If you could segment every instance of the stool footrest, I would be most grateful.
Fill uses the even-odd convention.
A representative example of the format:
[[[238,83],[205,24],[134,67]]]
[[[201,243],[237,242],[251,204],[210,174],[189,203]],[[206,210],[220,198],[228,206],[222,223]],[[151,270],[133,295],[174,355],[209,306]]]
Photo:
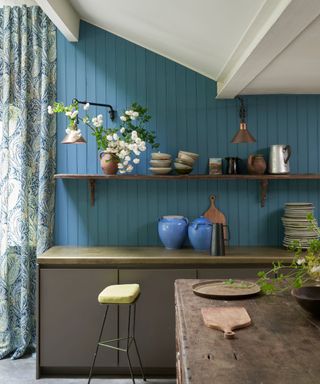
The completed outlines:
[[[131,335],[130,337],[126,337],[113,339],[100,342],[97,344],[100,346],[108,348],[125,352],[129,352],[128,351],[134,339]],[[118,341],[122,341],[123,340],[129,340],[127,348],[122,348],[111,345],[109,343]]]

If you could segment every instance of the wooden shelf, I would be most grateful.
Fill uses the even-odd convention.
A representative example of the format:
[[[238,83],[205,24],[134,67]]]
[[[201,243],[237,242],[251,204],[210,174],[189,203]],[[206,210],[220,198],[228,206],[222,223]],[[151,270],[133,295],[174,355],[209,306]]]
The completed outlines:
[[[212,180],[210,179],[217,180],[315,180],[320,179],[320,174],[293,174],[273,175],[269,174],[257,175],[242,174],[234,175],[229,175],[225,174],[221,175],[196,174],[186,175],[124,175],[113,175],[91,174],[57,174],[53,177],[56,179],[82,179],[89,180],[200,180]]]
[[[95,181],[98,180],[191,180],[246,180],[258,180],[260,183],[260,194],[261,206],[264,208],[267,194],[268,180],[320,180],[320,174],[313,174],[309,173],[307,174],[292,174],[270,175],[272,174],[254,175],[245,174],[237,175],[213,175],[203,174],[181,175],[113,175],[91,174],[56,174],[53,178],[58,179],[88,180],[89,184],[91,200],[91,206],[94,206],[95,194]]]

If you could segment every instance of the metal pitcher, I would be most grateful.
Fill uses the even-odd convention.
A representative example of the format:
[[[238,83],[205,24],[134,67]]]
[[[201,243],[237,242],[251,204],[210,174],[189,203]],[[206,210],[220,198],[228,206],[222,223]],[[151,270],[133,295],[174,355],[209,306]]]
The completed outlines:
[[[224,229],[224,225],[219,223],[215,223],[217,224],[213,224],[212,238],[211,243],[211,255],[216,256],[221,256],[225,255],[225,248]]]
[[[270,148],[269,163],[268,172],[271,174],[288,174],[290,171],[289,163],[289,159],[291,155],[291,149],[290,145],[271,145]]]

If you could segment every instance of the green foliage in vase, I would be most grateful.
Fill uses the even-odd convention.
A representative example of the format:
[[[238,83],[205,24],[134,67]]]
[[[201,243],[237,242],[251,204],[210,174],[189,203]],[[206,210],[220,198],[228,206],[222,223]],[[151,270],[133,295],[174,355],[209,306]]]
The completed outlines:
[[[315,219],[311,213],[307,217],[310,229],[317,235],[317,238],[310,241],[308,249],[304,252],[299,241],[293,241],[289,247],[289,251],[294,253],[293,261],[288,265],[287,265],[280,261],[273,263],[272,267],[268,272],[260,271],[258,274],[259,279],[257,282],[260,286],[263,293],[268,294],[272,294],[289,290],[293,288],[298,288],[314,280],[318,280],[320,277],[320,230]]]
[[[67,134],[71,133],[77,134],[79,138],[82,136],[81,131],[77,126],[80,121],[90,128],[92,134],[96,140],[98,149],[107,152],[111,157],[109,161],[114,160],[118,162],[119,174],[133,171],[133,164],[139,164],[140,160],[139,157],[142,152],[146,151],[146,143],[150,144],[152,148],[156,148],[160,145],[156,141],[156,136],[154,131],[148,131],[145,126],[150,121],[151,117],[148,113],[147,109],[137,103],[133,103],[127,111],[126,109],[120,117],[121,122],[121,126],[116,128],[108,128],[104,127],[103,115],[99,114],[91,119],[88,113],[89,107],[89,103],[85,104],[83,108],[85,114],[82,118],[79,114],[78,102],[74,99],[73,103],[67,106],[59,102],[55,102],[53,106],[48,106],[48,114],[63,113],[68,117],[69,125],[66,131]]]

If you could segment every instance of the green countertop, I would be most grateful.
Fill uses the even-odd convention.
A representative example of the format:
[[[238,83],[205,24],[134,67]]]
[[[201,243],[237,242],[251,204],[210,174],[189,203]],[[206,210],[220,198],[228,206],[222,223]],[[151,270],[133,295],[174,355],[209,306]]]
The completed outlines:
[[[162,247],[80,247],[54,246],[37,258],[38,265],[55,265],[88,265],[92,266],[97,265],[117,266],[126,265],[168,265],[172,266],[177,265],[181,266],[200,265],[250,264],[255,265],[268,264],[280,260],[290,264],[293,254],[284,249],[273,247],[227,247],[225,256],[214,256],[188,248],[176,250],[167,250]]]

